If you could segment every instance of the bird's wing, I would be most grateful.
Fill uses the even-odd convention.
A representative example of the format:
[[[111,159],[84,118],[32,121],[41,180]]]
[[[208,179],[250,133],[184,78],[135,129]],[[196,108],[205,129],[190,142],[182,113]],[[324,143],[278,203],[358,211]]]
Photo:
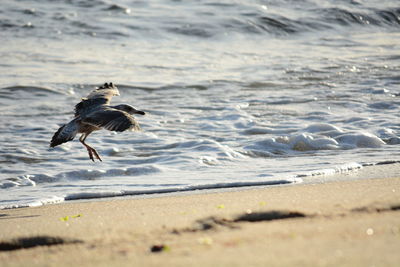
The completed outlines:
[[[82,119],[82,122],[88,124],[98,127],[104,128],[111,131],[116,131],[121,132],[127,130],[140,130],[140,127],[138,123],[129,113],[115,109],[111,108],[102,108],[94,111],[90,113]]]
[[[75,106],[75,117],[81,116],[81,117],[90,112],[95,108],[98,106],[103,105],[108,105],[110,102],[112,97],[114,96],[118,96],[119,92],[117,87],[111,83],[107,84],[106,82],[105,84],[94,90],[85,98]]]
[[[110,102],[112,97],[120,95],[117,87],[111,83],[105,83],[105,84],[94,90],[85,98],[88,99],[99,99],[97,98],[106,99],[108,103],[109,102]]]
[[[78,132],[78,127],[77,120],[75,119],[70,122],[60,127],[53,136],[50,145],[52,147],[54,147],[74,139],[74,138]]]

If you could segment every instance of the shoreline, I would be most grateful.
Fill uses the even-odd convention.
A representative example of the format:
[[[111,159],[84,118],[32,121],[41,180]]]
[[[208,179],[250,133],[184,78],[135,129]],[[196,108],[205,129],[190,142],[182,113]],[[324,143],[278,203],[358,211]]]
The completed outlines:
[[[114,199],[139,199],[143,198],[175,196],[191,194],[202,194],[212,192],[226,192],[240,190],[244,190],[274,186],[291,186],[304,184],[325,183],[340,181],[346,181],[359,179],[383,177],[396,177],[400,170],[400,161],[384,161],[375,163],[361,164],[356,163],[344,165],[346,169],[342,170],[340,166],[338,167],[316,171],[312,171],[306,174],[299,174],[291,178],[284,178],[268,181],[250,182],[203,185],[197,185],[181,188],[169,188],[144,191],[125,191],[120,193],[116,192],[105,193],[103,191],[99,197],[98,193],[83,193],[79,196],[72,195],[64,197],[59,197],[43,202],[39,202],[33,204],[5,206],[0,207],[0,211],[4,210],[36,207],[74,202],[99,201],[106,201]]]
[[[73,264],[88,266],[108,266],[112,264],[120,266],[249,266],[373,266],[397,266],[400,261],[398,250],[400,246],[400,178],[398,170],[400,164],[369,169],[345,176],[337,181],[297,184],[293,186],[268,186],[226,191],[142,197],[115,198],[98,201],[73,201],[36,207],[4,210],[0,211],[0,260],[6,266],[39,266],[48,265],[67,266]],[[14,246],[14,250],[4,251],[7,246]],[[20,249],[28,243],[34,247]]]

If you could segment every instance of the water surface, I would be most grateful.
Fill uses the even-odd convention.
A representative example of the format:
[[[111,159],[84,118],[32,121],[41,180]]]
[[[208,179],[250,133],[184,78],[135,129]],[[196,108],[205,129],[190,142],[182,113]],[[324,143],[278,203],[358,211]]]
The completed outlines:
[[[324,1],[311,0],[293,1],[127,1],[78,0],[59,1],[5,0],[0,13],[1,60],[0,65],[0,207],[30,206],[72,199],[260,184],[290,183],[313,179],[312,174],[327,174],[356,170],[366,164],[400,159],[400,75],[400,8],[397,1]],[[113,103],[129,103],[147,112],[147,116],[138,118],[144,131],[136,133],[94,132],[87,140],[102,156],[103,162],[91,162],[84,147],[76,140],[53,149],[49,148],[49,141],[58,127],[73,118],[73,106],[95,88],[105,82],[115,82],[122,95],[113,99]]]

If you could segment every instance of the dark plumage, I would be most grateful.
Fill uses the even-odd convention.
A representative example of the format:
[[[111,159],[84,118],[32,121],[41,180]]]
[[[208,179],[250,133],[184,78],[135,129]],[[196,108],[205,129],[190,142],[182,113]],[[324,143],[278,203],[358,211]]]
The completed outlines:
[[[114,106],[109,105],[112,97],[119,94],[118,88],[111,83],[105,84],[94,90],[85,98],[75,106],[75,115],[74,119],[59,128],[53,136],[49,147],[54,147],[63,143],[73,140],[77,133],[83,133],[79,140],[87,149],[90,158],[93,162],[95,157],[101,161],[102,161],[99,155],[95,149],[85,143],[85,140],[90,133],[103,128],[108,130],[121,132],[127,130],[140,130],[140,127],[138,123],[132,115],[133,114],[137,114],[144,115],[145,113],[136,109],[131,106],[126,104],[122,104]]]

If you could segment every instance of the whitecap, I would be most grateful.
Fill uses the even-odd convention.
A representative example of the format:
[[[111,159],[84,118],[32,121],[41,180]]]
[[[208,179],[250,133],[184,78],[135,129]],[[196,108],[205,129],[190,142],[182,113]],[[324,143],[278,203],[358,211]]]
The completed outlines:
[[[230,147],[227,145],[223,145],[217,142],[215,142],[218,147],[220,150],[221,152],[217,154],[221,156],[227,156],[227,157],[232,159],[233,158],[242,158],[246,157],[242,154],[234,150]]]
[[[19,185],[22,186],[36,186],[36,182],[33,180],[37,177],[34,175],[24,175],[20,177],[19,181]],[[39,178],[40,180],[40,177]]]
[[[26,205],[29,207],[37,207],[49,204],[54,204],[63,202],[65,200],[64,197],[53,196],[45,199],[41,199],[36,201],[31,202],[28,204]]]
[[[300,151],[317,150],[322,150],[337,149],[338,147],[338,143],[336,140],[326,137],[315,138],[311,135],[303,133],[303,134],[293,136],[289,139],[289,143],[290,147],[294,150]]]
[[[313,124],[306,127],[303,131],[311,133],[332,132],[330,131],[339,132],[343,132],[343,130],[338,127],[331,124],[325,123],[319,123],[317,124]]]
[[[362,169],[363,167],[361,164],[353,162],[353,163],[344,164],[339,166],[335,166],[331,168],[322,169],[320,170],[316,170],[301,174],[299,174],[295,177],[304,177],[319,176],[324,175],[322,176],[331,175],[345,173]]]
[[[350,146],[356,148],[376,148],[380,147],[386,143],[383,140],[376,136],[372,134],[368,133],[348,133],[339,136],[335,138],[339,143],[340,145],[348,147]]]

